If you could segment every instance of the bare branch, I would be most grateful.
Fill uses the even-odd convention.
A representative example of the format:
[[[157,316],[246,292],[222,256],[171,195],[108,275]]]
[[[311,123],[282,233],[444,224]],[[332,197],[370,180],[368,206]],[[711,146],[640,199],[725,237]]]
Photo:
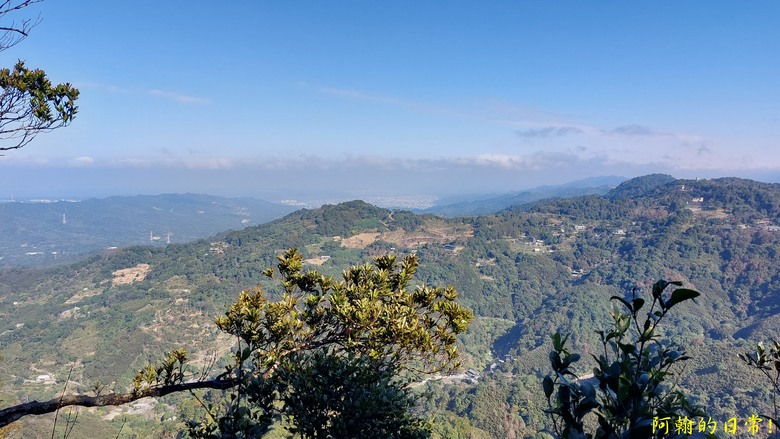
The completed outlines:
[[[11,32],[13,32],[21,34],[22,36],[26,37],[28,36],[28,32],[24,29],[9,27],[0,27],[0,31]]]
[[[61,408],[69,406],[98,407],[123,405],[147,397],[161,397],[172,393],[202,389],[210,389],[223,390],[235,387],[239,382],[235,379],[214,379],[206,381],[200,381],[152,387],[138,392],[109,394],[101,396],[73,395],[66,395],[43,402],[37,401],[32,401],[0,410],[0,428],[5,426],[25,416],[32,415],[41,415],[55,412]]]
[[[12,21],[10,24],[0,26],[0,52],[14,46],[29,35],[30,30],[41,22],[40,15],[35,19],[27,19],[23,20],[18,24]],[[44,0],[25,0],[20,2],[11,0],[0,1],[0,20],[4,19],[6,14],[20,10],[35,3],[38,3]]]

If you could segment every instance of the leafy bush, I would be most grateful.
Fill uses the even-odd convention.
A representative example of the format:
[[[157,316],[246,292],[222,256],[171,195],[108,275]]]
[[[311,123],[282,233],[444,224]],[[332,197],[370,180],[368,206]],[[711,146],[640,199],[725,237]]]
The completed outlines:
[[[636,295],[636,288],[629,301],[616,295],[611,298],[620,302],[629,312],[612,311],[613,327],[607,331],[598,331],[603,349],[603,353],[593,357],[598,365],[594,369],[593,380],[582,379],[575,374],[572,367],[580,358],[579,354],[569,352],[565,346],[568,336],[564,337],[557,331],[552,337],[553,347],[550,357],[553,374],[545,376],[542,387],[548,400],[548,414],[552,418],[554,431],[562,438],[597,438],[601,439],[651,437],[667,433],[658,429],[678,419],[689,420],[685,423],[692,429],[693,418],[705,416],[703,410],[692,405],[681,391],[675,389],[667,383],[675,365],[689,359],[677,345],[662,342],[657,332],[659,323],[676,304],[699,296],[699,292],[682,288],[675,289],[668,300],[664,298],[664,290],[671,285],[681,286],[680,282],[657,281],[652,288],[653,301],[643,321],[639,314],[646,301]],[[593,433],[586,417],[590,414],[596,415],[597,425]],[[683,437],[692,432],[683,428],[678,435]],[[676,430],[668,429],[673,437]]]

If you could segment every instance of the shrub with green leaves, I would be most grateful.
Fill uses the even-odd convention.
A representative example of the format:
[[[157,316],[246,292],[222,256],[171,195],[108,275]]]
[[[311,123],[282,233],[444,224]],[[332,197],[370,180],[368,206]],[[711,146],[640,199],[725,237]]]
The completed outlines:
[[[337,281],[314,270],[304,270],[301,254],[294,248],[279,256],[277,267],[264,271],[268,277],[278,277],[284,292],[278,301],[269,300],[260,287],[243,292],[225,315],[215,320],[218,327],[235,338],[238,343],[231,362],[223,375],[236,383],[223,405],[211,405],[206,420],[190,423],[190,435],[201,438],[240,437],[258,437],[269,429],[271,423],[283,418],[289,422],[289,430],[303,437],[387,437],[410,438],[427,437],[430,431],[426,423],[409,413],[414,401],[404,385],[404,378],[421,373],[453,370],[460,362],[455,336],[465,332],[473,312],[457,303],[457,293],[453,287],[435,288],[424,285],[411,286],[419,262],[415,256],[408,256],[399,263],[394,255],[377,257],[373,263],[350,267],[343,272],[343,280]]]
[[[780,393],[780,344],[777,340],[772,340],[770,348],[767,350],[762,342],[758,342],[755,354],[751,353],[739,354],[739,358],[747,365],[760,371],[767,378],[771,385],[773,412],[772,416],[762,415],[763,418],[771,419],[775,426],[780,426],[780,422],[778,422],[778,405],[777,398]]]
[[[705,416],[704,411],[690,403],[683,393],[668,383],[675,366],[689,359],[681,348],[672,343],[664,342],[658,334],[658,326],[673,307],[682,302],[698,297],[700,293],[689,289],[677,288],[667,297],[664,292],[670,285],[681,286],[680,282],[658,281],[652,287],[652,301],[647,312],[642,314],[646,301],[638,296],[635,288],[629,300],[614,295],[611,299],[618,301],[627,312],[616,309],[611,312],[613,320],[611,328],[605,331],[598,331],[604,352],[593,356],[597,366],[593,369],[593,379],[582,379],[574,372],[573,365],[580,360],[580,355],[569,351],[566,347],[567,336],[556,333],[552,336],[553,346],[550,356],[553,373],[543,379],[543,388],[548,401],[548,414],[552,420],[554,432],[560,437],[569,439],[590,438],[602,439],[663,437],[684,437],[690,433],[672,428],[662,430],[658,428],[668,421],[673,427],[677,419],[688,419],[687,425],[692,426],[694,418]]]

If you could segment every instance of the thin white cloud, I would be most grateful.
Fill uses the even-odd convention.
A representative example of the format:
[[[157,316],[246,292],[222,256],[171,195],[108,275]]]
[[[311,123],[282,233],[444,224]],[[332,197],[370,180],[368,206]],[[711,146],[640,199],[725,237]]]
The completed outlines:
[[[123,87],[110,84],[106,84],[86,81],[88,82],[78,82],[77,87],[84,89],[94,89],[113,94],[140,95],[146,95],[151,97],[164,99],[183,104],[191,105],[208,104],[212,101],[207,98],[166,90],[155,88],[145,88]]]
[[[528,141],[533,141],[537,148],[544,146],[544,151],[549,154],[567,154],[580,160],[598,160],[608,165],[623,164],[642,166],[652,166],[659,165],[666,168],[697,168],[710,169],[727,167],[736,163],[743,167],[749,167],[750,158],[736,157],[735,152],[715,146],[713,140],[695,134],[658,130],[641,124],[626,124],[611,128],[607,128],[581,123],[575,120],[569,120],[557,125],[542,123],[528,119],[517,122],[523,128],[513,131],[524,142],[516,144],[518,155],[528,156],[534,153],[528,149]],[[780,157],[776,157],[776,161],[780,166]],[[754,162],[752,166],[764,166]]]
[[[486,118],[515,127],[513,131],[519,137],[523,139],[553,139],[575,134],[586,136],[596,140],[615,139],[624,139],[621,141],[634,141],[642,139],[663,138],[679,142],[692,143],[701,143],[706,141],[705,137],[697,134],[671,131],[663,131],[638,123],[627,123],[614,127],[603,127],[596,124],[584,122],[584,118],[570,114],[558,113],[531,106],[518,105],[498,101],[492,101],[482,105]]]
[[[97,159],[87,156],[68,159],[45,160],[30,158],[2,159],[0,164],[39,167],[49,167],[56,166],[128,169],[236,170],[249,170],[298,173],[316,169],[320,171],[351,172],[358,170],[375,170],[383,172],[425,172],[456,168],[463,169],[534,171],[548,170],[552,172],[586,166],[590,163],[598,163],[605,166],[626,165],[646,166],[650,165],[673,169],[725,169],[730,164],[736,169],[763,168],[772,167],[771,163],[757,163],[748,156],[729,157],[724,160],[704,145],[692,145],[676,148],[658,148],[652,145],[642,149],[626,147],[599,147],[579,145],[564,149],[543,151],[537,150],[519,154],[487,153],[463,156],[415,159],[410,158],[364,155],[349,155],[338,157],[325,157],[314,155],[233,158],[216,156],[180,156],[160,155],[156,157],[133,157],[114,159]]]
[[[113,85],[89,81],[75,81],[74,84],[76,87],[82,90],[87,89],[97,90],[108,93],[117,94],[131,94],[130,90]]]
[[[145,91],[150,95],[174,101],[179,103],[186,104],[206,104],[210,103],[210,100],[205,98],[188,95],[175,92],[167,91],[156,89],[149,89]]]
[[[521,130],[516,130],[515,132],[518,137],[526,139],[561,137],[574,134],[582,134],[583,132],[580,128],[567,126],[551,126],[553,127],[536,128],[532,128]]]
[[[53,160],[49,157],[20,155],[12,154],[0,155],[0,163],[7,164],[13,166],[19,165],[24,166],[48,166],[54,164],[62,163],[62,162]]]
[[[69,163],[74,166],[88,166],[92,165],[96,162],[95,161],[92,157],[88,156],[80,156],[82,157],[77,157],[71,160]]]
[[[546,169],[565,169],[593,159],[597,157],[588,157],[578,154],[573,150],[556,152],[536,151],[529,154],[520,155],[498,154],[483,154],[471,157],[461,157],[447,160],[452,163],[464,167],[474,166],[484,168],[497,168],[506,170],[529,171],[540,171]]]
[[[120,168],[168,168],[179,169],[202,170],[224,170],[236,167],[236,160],[223,157],[177,157],[165,156],[167,157],[149,158],[125,158],[109,160],[104,161],[107,167]]]
[[[329,87],[322,87],[317,89],[321,93],[351,99],[367,101],[382,104],[396,104],[400,103],[400,99],[392,97],[375,95],[353,89]]]
[[[671,134],[656,131],[649,128],[641,125],[632,124],[622,126],[606,131],[607,134],[615,134],[629,136],[668,136]]]
[[[605,158],[613,162],[623,162],[643,164],[654,162],[668,150],[672,151],[686,144],[705,144],[708,140],[700,135],[658,130],[642,124],[628,123],[611,128],[583,122],[583,118],[568,114],[558,113],[531,106],[511,104],[501,101],[487,101],[468,107],[444,107],[391,96],[379,95],[352,88],[320,87],[315,91],[346,99],[363,101],[379,105],[392,105],[412,111],[441,114],[446,113],[461,119],[474,119],[513,126],[515,136],[525,142],[533,142],[538,146],[544,145],[546,153],[559,153],[572,149],[571,138],[575,137],[578,143],[589,143],[589,152],[578,152],[585,158]],[[494,163],[505,167],[510,161],[513,168],[530,161],[514,159],[507,161],[511,154]],[[535,153],[523,148],[516,156],[528,156]],[[616,147],[626,149],[615,152]],[[305,88],[311,85],[302,84]]]
[[[119,160],[95,159],[91,166],[80,168],[74,164],[76,160],[55,160],[45,163],[28,160],[0,160],[0,176],[19,175],[65,175],[69,172],[105,179],[106,188],[113,184],[113,192],[201,191],[205,193],[241,191],[247,194],[273,190],[311,194],[326,191],[345,193],[352,191],[383,193],[418,193],[511,190],[543,184],[559,183],[596,175],[620,175],[631,176],[659,172],[675,175],[712,176],[737,175],[778,168],[766,163],[763,167],[746,157],[732,157],[731,162],[713,161],[700,157],[701,145],[693,145],[677,150],[659,150],[648,148],[651,152],[637,159],[630,149],[608,151],[588,145],[553,151],[534,151],[522,154],[486,153],[466,156],[419,159],[371,155],[335,156],[302,155],[295,157],[246,157],[241,159],[215,156],[163,156],[125,159]]]
[[[570,152],[536,152],[526,155],[495,154],[491,153],[472,156],[452,157],[443,157],[432,159],[419,159],[362,155],[349,155],[336,158],[311,155],[302,155],[295,157],[272,157],[235,159],[224,157],[177,157],[168,155],[155,158],[125,158],[98,161],[90,157],[80,157],[66,162],[74,166],[92,165],[110,168],[144,168],[208,170],[251,169],[296,172],[301,172],[306,169],[317,169],[322,171],[367,170],[423,172],[455,167],[464,168],[468,167],[525,170],[537,170],[557,166],[565,166],[586,158]],[[54,163],[46,162],[39,165],[50,165]],[[28,166],[33,163],[25,162]]]
[[[351,100],[361,101],[377,105],[392,106],[415,112],[434,114],[467,114],[461,109],[449,106],[437,105],[412,99],[378,94],[368,92],[349,88],[331,87],[317,87],[313,89],[318,93],[329,95]],[[304,83],[300,86],[309,88],[308,84]]]
[[[465,119],[478,122],[477,129],[485,130],[487,136],[483,144],[456,142],[457,151],[449,150],[455,160],[504,169],[539,169],[567,161],[552,158],[571,157],[580,161],[600,161],[608,165],[658,166],[675,169],[681,168],[722,169],[735,165],[741,169],[780,167],[780,153],[770,149],[763,154],[750,145],[737,149],[717,138],[629,120],[612,126],[598,124],[586,117],[554,111],[529,105],[519,105],[499,100],[474,101],[471,105],[439,106],[398,97],[376,94],[353,88],[341,87],[319,87],[308,84],[300,85],[316,92],[340,98],[382,105],[396,106],[410,111],[446,113],[456,119],[453,124]],[[444,146],[428,150],[429,158],[382,164],[383,168],[401,169],[438,163],[429,156],[438,152],[446,156],[448,152]],[[519,141],[509,144],[498,137],[490,138],[489,128],[484,123],[508,127]],[[473,157],[459,158],[466,151],[474,151]],[[378,164],[365,162],[367,166]]]
[[[213,157],[215,158],[207,158],[199,159],[195,158],[185,159],[183,165],[189,169],[206,169],[210,170],[225,169],[233,169],[236,165],[234,160],[226,158]]]

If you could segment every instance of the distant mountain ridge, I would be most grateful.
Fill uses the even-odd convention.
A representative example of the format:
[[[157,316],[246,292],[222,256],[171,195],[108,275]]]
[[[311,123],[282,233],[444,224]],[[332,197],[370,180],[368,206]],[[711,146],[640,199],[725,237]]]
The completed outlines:
[[[199,194],[162,194],[158,195],[116,196],[106,198],[75,201],[32,200],[28,202],[0,202],[0,231],[6,239],[0,243],[0,267],[25,266],[43,266],[75,260],[82,254],[129,245],[183,243],[225,231],[260,224],[297,210],[301,207],[275,203],[247,197],[229,198]],[[435,207],[418,212],[452,217],[491,214],[509,207],[555,197],[570,197],[593,194],[605,194],[626,178],[613,177],[595,177],[555,186],[542,186],[524,191],[497,196],[481,195],[474,199],[467,196],[451,198],[468,200]]]
[[[545,199],[554,198],[568,198],[586,195],[604,195],[627,179],[625,177],[610,176],[606,177],[593,177],[560,185],[551,185],[541,186],[522,191],[500,194],[476,195],[471,196],[451,197],[438,201],[434,207],[414,211],[418,213],[429,213],[449,217],[474,216],[494,214],[503,210]]]
[[[27,266],[46,265],[72,259],[84,253],[106,248],[142,244],[184,243],[224,231],[263,223],[294,211],[293,207],[251,198],[229,198],[197,194],[163,194],[158,195],[118,196],[101,199],[89,199],[75,202],[65,201],[30,203],[14,202],[0,203],[0,232],[4,238],[0,243],[0,266]]]
[[[623,182],[619,185],[607,193],[607,198],[613,199],[628,198],[636,198],[649,195],[656,188],[676,181],[676,179],[670,175],[664,174],[653,174],[639,177]]]

